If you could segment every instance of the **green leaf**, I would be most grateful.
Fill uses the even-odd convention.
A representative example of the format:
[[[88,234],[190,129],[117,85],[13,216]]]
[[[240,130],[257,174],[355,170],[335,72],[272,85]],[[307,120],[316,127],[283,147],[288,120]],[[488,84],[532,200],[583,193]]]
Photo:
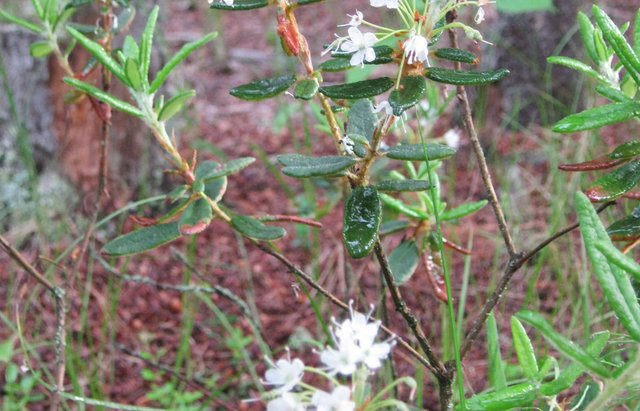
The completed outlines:
[[[268,5],[268,0],[235,0],[232,5],[228,5],[222,0],[213,0],[213,3],[209,6],[214,9],[229,10],[249,10],[264,7]]]
[[[523,326],[516,317],[511,317],[511,328],[514,347],[517,355],[518,361],[526,377],[532,381],[537,381],[539,374],[539,370],[534,350],[530,340]]]
[[[159,12],[159,6],[155,5],[149,15],[145,27],[143,31],[140,46],[140,53],[139,58],[140,72],[144,82],[148,84],[149,74],[149,70],[151,63],[153,40],[154,34]]]
[[[328,60],[322,63],[318,67],[318,69],[324,72],[338,72],[348,70],[354,67],[350,64],[350,60],[342,58],[336,58],[334,59]]]
[[[468,71],[454,70],[436,67],[430,67],[425,72],[425,76],[431,80],[442,83],[457,85],[484,85],[496,82],[508,76],[511,73],[506,69],[501,69],[494,71]]]
[[[13,356],[14,350],[13,348],[14,342],[13,338],[7,338],[6,340],[0,343],[0,363],[9,363],[11,360]]]
[[[270,241],[279,239],[285,236],[286,232],[282,227],[267,226],[260,221],[252,217],[248,216],[237,215],[232,217],[231,224],[236,230],[245,236],[256,240],[265,241]]]
[[[579,10],[577,18],[579,25],[581,35],[585,49],[587,53],[594,63],[599,64],[600,62],[598,55],[595,48],[594,37],[594,27],[587,15]]]
[[[131,58],[127,58],[125,65],[125,73],[127,78],[133,89],[137,91],[141,91],[143,87],[142,79],[140,74],[140,70],[136,61]]]
[[[210,180],[234,174],[246,168],[255,162],[257,160],[253,157],[241,157],[243,158],[234,159],[229,161],[223,165],[209,170],[205,174],[203,170],[201,179],[206,182]],[[217,164],[217,163],[208,161],[207,164]]]
[[[585,193],[592,201],[611,201],[623,195],[634,188],[640,181],[640,159],[626,163],[612,172],[605,175],[597,179],[593,184]]]
[[[553,132],[564,133],[568,133],[593,129],[625,121],[636,116],[640,115],[640,103],[632,102],[627,102],[623,103],[615,103],[598,107],[565,117],[552,128]]]
[[[636,207],[630,215],[619,220],[610,225],[607,229],[607,233],[612,239],[617,241],[634,240],[640,236],[640,207]]]
[[[306,100],[311,100],[316,94],[318,90],[319,86],[317,79],[306,79],[299,81],[296,85],[294,89],[294,97],[299,99]]]
[[[379,78],[338,85],[321,87],[319,88],[319,92],[328,97],[335,99],[361,99],[374,97],[383,93],[393,87],[394,83],[390,78],[386,77]]]
[[[144,114],[137,108],[132,105],[121,100],[105,92],[104,91],[89,84],[73,78],[65,78],[64,82],[78,89],[87,94],[88,94],[118,110],[125,112],[136,117],[143,118]]]
[[[155,93],[165,82],[168,77],[175,68],[192,53],[205,45],[217,37],[218,33],[217,32],[213,32],[198,40],[193,41],[186,44],[172,57],[158,73],[156,77],[150,85],[150,93]]]
[[[393,115],[399,116],[407,110],[417,104],[422,98],[426,90],[426,82],[423,77],[409,76],[402,79],[398,89],[394,89],[390,94],[388,101],[393,110]]]
[[[196,94],[196,90],[187,90],[179,93],[166,102],[163,106],[158,115],[158,120],[162,122],[167,121],[181,110],[185,105],[189,99],[193,98]]]
[[[431,186],[429,182],[424,180],[418,180],[406,179],[404,180],[388,180],[379,182],[375,186],[378,191],[383,192],[411,192],[424,191],[428,190]]]
[[[400,200],[396,198],[383,193],[381,193],[380,198],[383,203],[390,208],[409,217],[420,220],[425,220],[429,219],[429,214],[423,211],[410,206],[406,204]]]
[[[532,311],[522,310],[515,314],[515,317],[532,326],[544,336],[546,340],[552,344],[558,351],[569,358],[581,364],[586,369],[603,378],[609,378],[612,374],[603,363],[588,353],[582,348],[554,330],[550,323],[540,314]]]
[[[324,0],[297,0],[297,3],[295,4],[301,5],[299,6],[306,5],[316,3]]]
[[[419,254],[415,241],[404,241],[397,246],[389,255],[389,262],[395,285],[401,285],[407,282],[413,275],[419,263]]]
[[[137,60],[140,54],[139,47],[137,43],[133,37],[128,34],[125,38],[122,49],[123,53],[127,59],[133,59]]]
[[[486,331],[487,337],[487,352],[488,374],[490,385],[498,391],[506,387],[506,380],[504,368],[504,363],[501,356],[500,349],[500,343],[498,329],[494,313],[490,313],[487,319]]]
[[[612,159],[626,159],[635,157],[640,155],[640,140],[631,140],[620,145],[609,154],[608,153],[608,157]]]
[[[355,187],[345,205],[343,229],[342,233],[345,246],[348,252],[352,258],[362,258],[368,255],[372,250],[378,237],[378,230],[380,225],[382,212],[379,194],[375,188],[371,187]]]
[[[543,383],[540,387],[540,393],[545,396],[554,396],[572,387],[578,377],[584,373],[585,369],[579,362],[574,362],[563,369],[555,380],[547,383]],[[592,335],[586,347],[586,352],[593,357],[598,357],[600,353],[604,348],[610,336],[609,331],[604,331]]]
[[[145,227],[119,237],[107,243],[102,250],[105,254],[113,256],[122,256],[142,253],[156,248],[169,243],[179,238],[180,234],[177,221],[166,224],[161,224],[149,227]]]
[[[395,233],[406,229],[410,227],[410,223],[408,221],[394,220],[392,221],[387,221],[382,223],[379,229],[379,236],[383,236]]]
[[[389,149],[386,153],[387,157],[398,160],[421,161],[425,161],[425,151],[422,144],[405,144],[389,148]],[[429,161],[444,159],[453,156],[456,152],[456,150],[448,146],[439,144],[426,144],[426,156],[428,156]]]
[[[619,250],[608,240],[602,240],[595,243],[596,249],[605,256],[608,261],[633,276],[636,281],[640,281],[640,265],[632,258],[623,253]]]
[[[620,30],[605,12],[601,9],[594,5],[592,9],[596,22],[607,42],[615,52],[621,62],[627,70],[627,72],[634,80],[637,85],[640,86],[640,59],[626,40]]]
[[[628,276],[615,265],[611,265],[603,254],[596,248],[596,244],[600,241],[608,238],[608,235],[599,219],[598,215],[588,198],[579,191],[576,195],[576,201],[580,227],[588,257],[592,264],[595,275],[609,304],[623,326],[635,341],[640,341],[640,309],[635,292]]]
[[[205,230],[209,225],[213,217],[212,207],[206,199],[201,198],[194,201],[192,201],[183,213],[179,221],[179,230],[182,235],[192,235],[197,234]]]
[[[39,34],[43,31],[43,28],[36,24],[8,13],[0,9],[0,18],[8,21],[12,23],[20,26],[34,33]]]
[[[241,99],[251,101],[255,101],[273,97],[285,91],[295,83],[295,76],[291,75],[287,75],[274,78],[260,80],[236,87],[230,90],[230,94]]]
[[[364,99],[354,102],[349,111],[347,130],[347,135],[352,136],[356,135],[364,137],[367,141],[371,141],[372,138],[375,131],[378,118],[374,112],[374,108],[373,105],[369,99]]]
[[[451,61],[464,63],[476,65],[479,63],[479,58],[472,53],[465,50],[454,48],[440,48],[436,49],[434,53],[437,58],[439,58]]]
[[[303,178],[329,176],[341,175],[343,171],[355,164],[357,160],[348,156],[335,156],[311,157],[298,154],[285,154],[277,157],[278,161],[285,167],[281,171],[286,175],[298,178]]]
[[[36,58],[42,58],[48,56],[53,50],[50,43],[47,41],[39,41],[31,44],[30,49],[30,55]]]
[[[613,102],[618,103],[631,102],[633,100],[626,96],[621,90],[612,88],[613,87],[602,85],[604,84],[598,84],[595,89],[597,93],[610,100]]]
[[[537,397],[537,386],[533,383],[521,383],[496,391],[476,395],[466,400],[466,411],[501,411],[530,406]],[[459,404],[456,408],[457,411],[463,411]]]
[[[66,31],[106,68],[124,84],[128,86],[129,84],[128,80],[126,77],[123,67],[119,64],[111,56],[100,44],[91,40],[73,27],[67,26]]]
[[[597,382],[593,381],[589,381],[584,383],[583,383],[578,394],[575,396],[569,405],[569,409],[572,411],[582,411],[586,410],[589,404],[594,401],[601,391],[600,386]]]
[[[226,192],[227,184],[227,177],[225,176],[210,178],[205,182],[203,180],[208,176],[213,175],[223,169],[223,166],[217,162],[213,161],[205,161],[198,165],[195,170],[195,179],[204,183],[204,194],[215,202],[220,201]]]
[[[636,14],[634,19],[633,38],[633,48],[636,55],[640,56],[640,9],[639,9]]]
[[[568,68],[578,71],[597,80],[601,82],[607,83],[609,81],[607,79],[595,70],[586,64],[578,60],[572,58],[561,56],[552,56],[547,58],[547,62],[551,64],[561,65]]]
[[[488,204],[488,200],[482,200],[477,202],[469,203],[464,204],[450,210],[445,211],[441,216],[441,221],[448,221],[460,219],[476,212],[483,208]]]

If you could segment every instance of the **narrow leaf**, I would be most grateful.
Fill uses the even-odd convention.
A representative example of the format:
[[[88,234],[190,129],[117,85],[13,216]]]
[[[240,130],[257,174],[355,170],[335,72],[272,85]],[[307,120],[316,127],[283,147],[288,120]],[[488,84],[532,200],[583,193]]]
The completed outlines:
[[[166,102],[163,106],[158,115],[158,120],[162,122],[167,121],[181,110],[185,105],[188,101],[196,95],[196,90],[187,90],[179,93]]]
[[[599,64],[598,56],[595,49],[594,38],[594,27],[587,15],[581,11],[578,14],[577,18],[579,25],[580,31],[585,49],[587,53],[594,63]]]
[[[533,383],[521,383],[497,391],[475,395],[466,400],[466,406],[464,410],[469,411],[501,411],[530,406],[537,397],[537,386]],[[458,411],[463,411],[459,405],[456,409]]]
[[[376,189],[381,192],[409,192],[426,191],[431,187],[429,182],[424,180],[418,180],[407,179],[403,180],[388,180],[380,182],[375,185]]]
[[[640,207],[638,207],[633,210],[631,214],[615,222],[608,227],[607,230],[608,235],[615,241],[624,241],[633,240],[640,237]]]
[[[626,163],[612,172],[605,175],[597,179],[593,184],[585,193],[592,201],[610,201],[620,197],[637,186],[640,181],[640,159]]]
[[[464,204],[450,210],[445,211],[441,216],[442,221],[448,221],[460,219],[467,216],[472,214],[482,209],[488,204],[488,200],[482,200],[477,202],[469,203]]]
[[[547,58],[547,62],[551,64],[561,65],[568,68],[578,71],[597,80],[601,82],[607,83],[609,81],[607,79],[595,70],[586,64],[578,60],[562,56],[553,56]]]
[[[283,228],[279,227],[265,225],[261,221],[249,216],[236,215],[232,217],[231,224],[236,230],[245,236],[256,240],[265,241],[269,241],[276,240],[285,236],[286,232]]]
[[[303,178],[340,175],[340,173],[355,164],[357,160],[348,156],[334,156],[312,157],[296,154],[286,154],[278,156],[278,161],[285,167],[281,170],[284,174],[292,177]]]
[[[295,76],[291,75],[287,75],[274,78],[260,80],[236,87],[230,90],[230,94],[236,97],[244,100],[255,101],[273,97],[285,91],[295,83]]]
[[[162,224],[149,227],[145,227],[119,237],[107,243],[102,250],[105,254],[113,256],[121,256],[137,254],[145,252],[171,242],[179,238],[180,234],[177,221],[172,223]]]
[[[600,221],[599,217],[588,198],[579,191],[576,195],[576,202],[581,231],[588,256],[592,264],[595,275],[609,304],[617,316],[620,322],[634,340],[640,341],[640,309],[635,292],[628,276],[616,266],[612,266],[605,257],[596,247],[596,242],[609,237]]]
[[[640,103],[632,102],[626,102],[624,103],[614,103],[586,110],[580,113],[574,114],[564,118],[555,125],[552,130],[559,133],[568,133],[593,129],[622,122],[640,114]]]
[[[422,144],[405,144],[389,148],[386,154],[389,158],[398,160],[421,161],[425,161],[425,151]],[[444,159],[452,156],[456,153],[455,149],[445,145],[437,144],[426,144],[426,154],[429,160],[430,161]]]
[[[153,42],[154,34],[159,12],[159,6],[156,5],[151,11],[148,17],[142,36],[140,44],[140,52],[139,61],[141,75],[146,84],[148,83],[149,75],[149,70],[151,62]]]
[[[517,355],[518,361],[526,377],[533,381],[537,381],[539,374],[539,370],[534,350],[530,340],[523,326],[516,317],[511,317],[511,328],[514,347]]]
[[[246,168],[255,162],[257,160],[253,157],[241,157],[243,158],[234,159],[229,161],[221,166],[202,174],[202,180],[206,182],[210,180],[234,174]]]
[[[640,86],[640,59],[626,40],[620,30],[605,12],[601,9],[594,5],[592,9],[597,24],[602,31],[604,37],[616,54],[626,69],[628,74],[633,78],[636,84]]]
[[[205,230],[209,225],[213,217],[212,207],[206,199],[200,198],[190,203],[190,204],[183,213],[179,221],[179,230],[182,235],[192,235],[197,234]]]
[[[572,387],[578,377],[584,373],[585,369],[579,362],[574,362],[563,369],[555,380],[547,383],[543,383],[540,388],[540,393],[546,396],[554,396]],[[607,331],[594,334],[591,338],[586,348],[586,352],[590,355],[597,358],[606,345],[607,342],[611,334]]]
[[[586,369],[603,378],[609,378],[611,373],[604,364],[585,351],[585,350],[554,330],[550,323],[540,314],[532,311],[523,310],[516,313],[515,317],[532,326],[544,336],[546,340],[552,344],[556,349],[569,358],[579,363]]]
[[[8,21],[12,23],[20,26],[34,33],[39,34],[43,31],[43,28],[34,23],[31,22],[8,13],[0,9],[0,18]]]
[[[66,29],[69,34],[103,65],[119,79],[124,85],[129,85],[129,81],[126,77],[123,67],[119,64],[111,56],[99,43],[93,41],[77,30],[67,25]]]
[[[268,5],[268,0],[237,0],[233,1],[230,5],[223,0],[214,0],[210,3],[210,7],[214,9],[229,10],[249,10],[264,7]]]
[[[497,324],[494,313],[491,313],[487,320],[486,332],[487,336],[487,352],[488,374],[490,385],[498,391],[506,387],[506,380],[504,368],[504,363],[501,356],[499,334]]]
[[[389,263],[395,284],[401,285],[407,282],[413,275],[419,263],[419,253],[415,241],[403,241],[389,254]]]
[[[133,89],[137,91],[141,91],[143,86],[142,77],[141,79],[140,70],[136,61],[136,60],[130,58],[126,60],[125,67],[125,73],[127,78]]]
[[[640,265],[634,260],[619,250],[608,240],[602,240],[595,243],[596,249],[604,255],[611,264],[613,264],[633,276],[636,281],[640,281]]]
[[[425,72],[425,76],[430,80],[442,83],[457,85],[485,85],[493,83],[503,79],[511,73],[506,69],[501,69],[494,71],[468,71],[454,70],[436,67],[430,67]]]
[[[406,204],[400,200],[396,198],[383,193],[381,193],[380,196],[382,202],[391,209],[403,214],[409,217],[414,218],[420,220],[427,220],[430,215],[423,211],[410,206]]]
[[[373,105],[369,99],[361,99],[354,102],[349,111],[347,130],[347,135],[351,136],[356,135],[363,136],[367,141],[371,141],[373,137],[378,119],[374,111]]]
[[[318,66],[318,69],[324,72],[338,72],[348,70],[354,67],[350,64],[350,60],[341,58],[337,58],[329,60],[322,63]]]
[[[319,92],[330,98],[337,99],[361,99],[374,97],[387,91],[394,86],[394,81],[387,77],[380,78],[349,83],[331,86],[320,87]]]
[[[612,152],[608,156],[609,158],[614,159],[626,159],[635,157],[640,155],[640,140],[631,140],[620,145]]]
[[[150,93],[155,93],[164,84],[168,77],[175,68],[191,54],[217,37],[218,33],[217,32],[213,32],[198,40],[193,41],[186,44],[172,57],[158,73],[156,77],[151,84],[149,89]]]
[[[457,62],[476,65],[479,63],[479,58],[472,53],[465,50],[454,48],[440,48],[436,49],[434,53],[436,57],[447,60]]]
[[[609,169],[619,165],[624,162],[624,160],[616,159],[612,160],[608,155],[602,157],[591,160],[585,162],[572,164],[562,164],[557,167],[561,170],[571,172],[576,172],[591,171]]]
[[[39,41],[31,44],[30,49],[30,55],[36,58],[42,58],[48,56],[53,50],[50,43],[46,41]]]
[[[144,114],[137,108],[132,105],[121,100],[105,92],[104,91],[89,84],[73,78],[65,78],[64,82],[80,90],[85,93],[90,95],[118,110],[134,116],[136,117],[143,118]]]

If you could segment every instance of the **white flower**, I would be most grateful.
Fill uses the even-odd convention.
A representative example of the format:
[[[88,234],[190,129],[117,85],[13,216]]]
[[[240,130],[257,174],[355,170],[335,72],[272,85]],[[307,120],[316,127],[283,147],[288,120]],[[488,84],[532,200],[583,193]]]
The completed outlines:
[[[418,62],[425,63],[429,66],[428,57],[428,41],[425,37],[416,34],[412,31],[409,39],[405,41],[403,45],[404,53],[408,60],[408,64],[414,64],[414,62]]]
[[[355,403],[351,399],[351,392],[349,388],[345,386],[337,386],[330,394],[323,391],[316,391],[312,398],[312,403],[316,408],[317,411],[353,411],[355,408]]]
[[[332,375],[338,374],[345,375],[352,375],[357,369],[357,365],[363,360],[362,351],[359,346],[349,339],[336,340],[337,350],[332,348],[328,347],[320,353],[320,359],[326,366],[327,372]]]
[[[393,115],[393,109],[390,104],[387,100],[383,100],[385,101],[382,101],[374,107],[374,112],[377,113],[381,112],[383,109],[387,116],[392,115]]]
[[[474,20],[476,24],[481,24],[485,19],[485,12],[483,8],[481,7],[480,6],[474,17]]]
[[[370,5],[373,7],[385,7],[385,6],[390,9],[395,9],[399,8],[399,0],[370,0]]]
[[[341,44],[341,50],[349,53],[354,52],[350,60],[351,66],[364,65],[364,61],[371,62],[376,58],[374,49],[372,47],[377,41],[377,37],[372,33],[363,33],[356,27],[350,27],[348,31],[350,39],[345,41]]]
[[[347,26],[356,27],[360,25],[363,21],[364,20],[363,13],[357,10],[356,11],[354,15],[346,15],[351,18],[350,22],[346,24],[338,25],[338,27],[343,27]]]
[[[296,396],[290,393],[284,393],[282,396],[272,400],[267,403],[267,411],[304,411],[305,409],[304,405],[300,402]]]
[[[449,129],[443,136],[445,143],[449,146],[453,148],[458,148],[460,144],[460,134],[458,130],[454,129]]]
[[[292,361],[288,358],[286,359],[280,359],[274,365],[270,360],[266,359],[272,367],[266,371],[264,384],[278,386],[278,390],[284,393],[291,391],[295,386],[299,384],[302,378],[304,370],[304,364],[301,360],[296,358]]]

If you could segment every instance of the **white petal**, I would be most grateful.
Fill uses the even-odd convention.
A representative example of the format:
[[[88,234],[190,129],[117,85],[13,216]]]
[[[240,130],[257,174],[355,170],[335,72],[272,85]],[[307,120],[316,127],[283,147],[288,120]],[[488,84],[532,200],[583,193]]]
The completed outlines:
[[[375,60],[376,59],[375,50],[372,48],[366,48],[364,52],[364,61],[370,62]]]
[[[350,63],[353,66],[363,65],[364,57],[364,52],[360,50],[358,50],[351,56]]]

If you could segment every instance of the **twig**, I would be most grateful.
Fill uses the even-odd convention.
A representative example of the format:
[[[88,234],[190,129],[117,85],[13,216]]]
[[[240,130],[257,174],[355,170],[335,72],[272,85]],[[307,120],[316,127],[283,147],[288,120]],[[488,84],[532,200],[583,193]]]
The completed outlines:
[[[468,333],[466,334],[465,341],[461,350],[461,357],[464,358],[477,338],[488,317],[491,312],[500,301],[514,274],[530,260],[545,248],[549,244],[579,227],[579,223],[575,223],[552,235],[541,242],[530,251],[519,255],[515,258],[511,258],[500,279],[497,286],[483,307],[480,314],[473,323]],[[616,202],[609,202],[600,206],[597,210],[598,215]]]
[[[300,269],[283,255],[271,248],[266,244],[258,242],[254,242],[255,246],[262,251],[278,260],[289,269],[290,272],[305,282],[311,287],[323,295],[332,303],[345,311],[349,311],[349,305],[336,297],[330,292],[317,283],[312,277]],[[407,351],[413,357],[417,360],[433,373],[437,375],[436,367],[432,366],[430,361],[421,354],[403,339],[394,332],[382,324],[381,327],[389,336],[394,336],[397,344]]]
[[[54,298],[55,306],[56,324],[54,341],[56,370],[55,371],[55,388],[50,405],[50,411],[57,411],[59,407],[61,399],[60,395],[64,390],[64,382],[66,363],[65,349],[66,341],[66,306],[64,289],[55,286],[48,280],[34,267],[25,259],[19,251],[12,247],[8,241],[0,234],[0,248],[23,269],[50,292]]]
[[[427,357],[436,377],[440,381],[448,378],[446,369],[434,352],[429,341],[415,316],[407,305],[400,292],[399,288],[395,285],[387,257],[379,240],[377,240],[374,246],[374,252],[380,264],[382,273],[396,309],[403,317],[416,338],[421,348]]]
[[[465,128],[473,147],[474,154],[478,163],[484,186],[498,223],[499,228],[511,259],[518,257],[518,253],[512,238],[501,206],[495,190],[482,146],[480,142],[474,125],[472,113],[465,87],[463,86],[457,86],[457,97],[462,106]],[[448,30],[452,48],[458,48],[457,36],[455,30]],[[447,13],[447,21],[452,22],[455,18],[455,13]],[[461,64],[457,61],[454,66],[456,70],[460,70]]]

